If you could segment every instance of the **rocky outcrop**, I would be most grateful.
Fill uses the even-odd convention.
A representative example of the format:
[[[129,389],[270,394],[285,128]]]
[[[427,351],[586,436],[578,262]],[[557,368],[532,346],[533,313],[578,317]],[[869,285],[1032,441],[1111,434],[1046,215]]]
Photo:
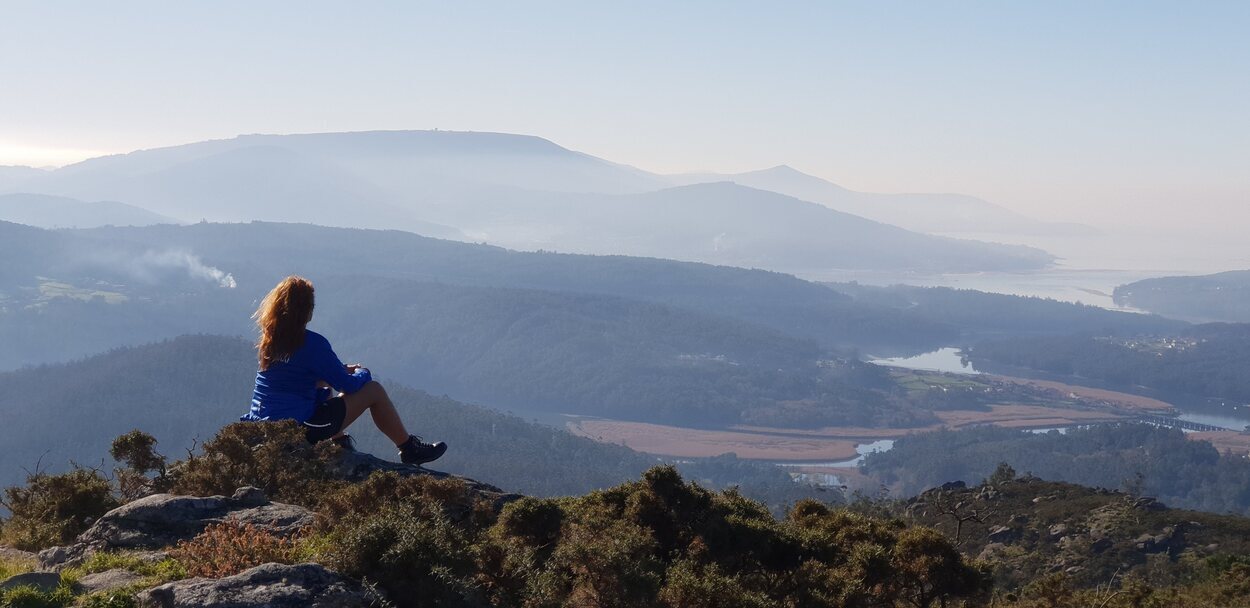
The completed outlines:
[[[1133,541],[1136,549],[1146,553],[1167,553],[1171,555],[1179,554],[1186,547],[1183,525],[1166,526],[1159,534],[1144,534],[1138,537]]]
[[[146,577],[124,569],[115,569],[86,575],[77,581],[78,589],[81,593],[93,593],[111,591],[135,586],[143,582]]]
[[[104,550],[160,549],[194,537],[211,524],[231,520],[253,525],[279,535],[290,535],[313,523],[314,513],[302,507],[269,501],[260,489],[248,487],[237,490],[233,496],[192,497],[158,494],[139,499],[106,513],[68,547],[56,547],[39,553],[40,569],[58,569],[79,563],[92,553]]]
[[[1010,527],[1001,525],[991,527],[987,535],[987,539],[991,542],[996,543],[1009,543],[1015,540],[1019,537],[1018,531]]]
[[[60,583],[60,578],[59,574],[46,572],[32,572],[30,573],[20,574],[9,578],[0,583],[0,591],[3,591],[19,587],[32,587],[44,592],[50,592],[56,589]]]
[[[139,605],[147,608],[240,608],[249,607],[296,608],[351,608],[378,605],[368,591],[360,585],[319,565],[308,563],[296,565],[264,564],[233,576],[220,579],[195,578],[162,585],[139,594]]]
[[[8,547],[0,546],[0,560],[19,562],[33,562],[37,560],[35,554]]]
[[[343,451],[330,462],[331,472],[335,477],[351,482],[361,482],[375,472],[382,471],[392,472],[404,476],[427,476],[439,479],[452,478],[461,481],[470,491],[491,502],[497,511],[507,503],[520,498],[520,494],[506,493],[497,487],[468,478],[428,469],[419,466],[403,464],[384,460],[367,453],[352,451]]]

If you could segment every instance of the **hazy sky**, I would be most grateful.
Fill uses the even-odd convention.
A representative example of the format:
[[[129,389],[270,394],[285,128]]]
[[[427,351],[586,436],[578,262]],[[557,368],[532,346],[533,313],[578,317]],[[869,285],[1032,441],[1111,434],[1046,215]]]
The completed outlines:
[[[871,191],[950,191],[977,195],[1037,217],[1090,222],[1250,229],[1250,2],[1080,2],[627,2],[453,2],[333,3],[311,2],[6,2],[0,5],[0,164],[61,164],[92,155],[256,132],[442,128],[535,134],[578,150],[655,171],[741,171],[785,163],[856,189]]]

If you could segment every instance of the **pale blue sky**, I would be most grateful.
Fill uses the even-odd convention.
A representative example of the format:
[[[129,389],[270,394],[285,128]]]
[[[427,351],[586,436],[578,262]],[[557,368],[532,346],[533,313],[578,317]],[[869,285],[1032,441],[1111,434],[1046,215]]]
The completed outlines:
[[[258,132],[425,128],[514,132],[544,136],[562,145],[654,171],[747,170],[785,163],[856,189],[872,191],[950,191],[974,194],[1039,217],[1094,222],[1172,223],[1181,216],[1250,228],[1250,2],[759,2],[539,2],[335,3],[321,2],[81,3],[34,1],[0,3],[0,164],[55,164],[88,155]]]

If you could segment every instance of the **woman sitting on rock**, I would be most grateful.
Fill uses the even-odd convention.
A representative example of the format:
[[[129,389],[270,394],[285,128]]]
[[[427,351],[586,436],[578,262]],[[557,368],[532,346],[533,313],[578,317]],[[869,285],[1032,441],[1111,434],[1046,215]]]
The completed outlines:
[[[304,425],[307,438],[312,444],[329,438],[346,449],[354,449],[352,438],[343,431],[368,409],[377,428],[396,444],[402,463],[421,464],[438,459],[448,449],[444,442],[429,444],[408,433],[385,389],[371,378],[369,370],[359,365],[344,365],[323,336],[306,328],[313,316],[314,290],[312,283],[302,277],[290,276],[279,283],[263,300],[254,316],[261,333],[257,343],[259,367],[250,411],[241,418],[245,421],[271,421],[292,419]]]

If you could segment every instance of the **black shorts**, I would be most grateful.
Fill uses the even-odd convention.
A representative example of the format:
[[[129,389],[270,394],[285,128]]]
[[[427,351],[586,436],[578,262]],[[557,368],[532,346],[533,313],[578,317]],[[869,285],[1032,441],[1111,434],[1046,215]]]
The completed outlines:
[[[346,405],[343,397],[334,397],[324,402],[317,407],[313,415],[303,423],[306,430],[306,438],[311,443],[316,443],[331,438],[342,430],[346,413]]]

